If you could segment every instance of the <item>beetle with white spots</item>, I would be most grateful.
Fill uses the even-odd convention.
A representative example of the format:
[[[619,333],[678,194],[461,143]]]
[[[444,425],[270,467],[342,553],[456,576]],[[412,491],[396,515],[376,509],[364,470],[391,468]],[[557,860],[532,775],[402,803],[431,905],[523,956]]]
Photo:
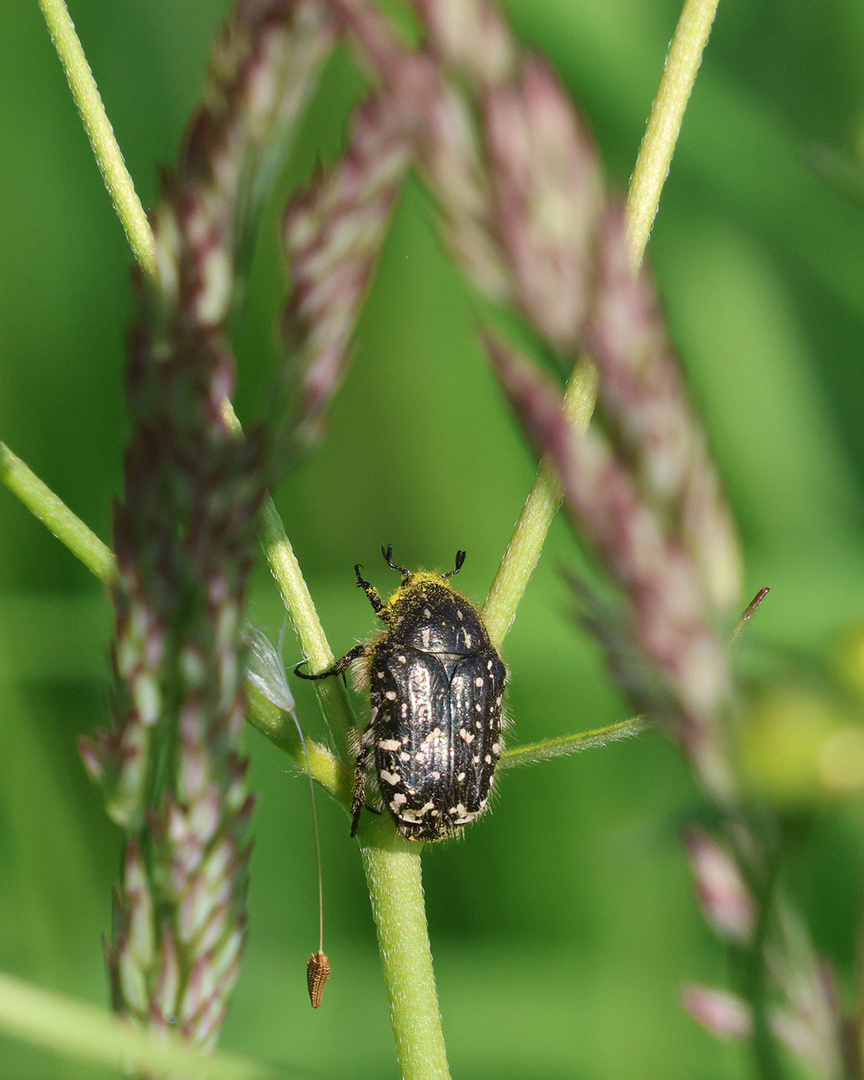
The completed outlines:
[[[477,609],[451,586],[449,579],[460,570],[466,553],[458,551],[454,570],[444,574],[422,571],[412,572],[392,562],[392,548],[381,549],[389,566],[402,573],[402,582],[385,605],[376,588],[362,578],[359,565],[355,567],[357,581],[386,627],[366,643],[356,647],[325,671],[314,674],[296,671],[303,678],[320,679],[352,669],[358,684],[370,692],[370,720],[361,737],[353,790],[351,835],[355,834],[366,799],[367,766],[372,758],[381,797],[402,835],[412,840],[433,841],[448,839],[485,812],[502,750],[502,700],[507,673]]]

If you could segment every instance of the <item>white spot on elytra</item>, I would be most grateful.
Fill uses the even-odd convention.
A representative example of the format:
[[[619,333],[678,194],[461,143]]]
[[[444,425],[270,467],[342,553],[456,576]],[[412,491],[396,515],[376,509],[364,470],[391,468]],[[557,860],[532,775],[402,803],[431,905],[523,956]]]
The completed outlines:
[[[465,743],[470,745],[470,743],[474,740],[475,736],[474,733],[470,732],[464,728],[460,728],[458,733],[460,738],[462,738]]]
[[[391,701],[396,700],[397,696],[396,691],[390,690],[385,692],[385,698]]]
[[[431,618],[431,613],[430,608],[426,607],[423,612],[424,617],[427,619]]]
[[[474,683],[475,687],[480,688],[484,687],[484,679],[481,675],[475,678]]]
[[[378,748],[385,751],[394,752],[399,750],[401,745],[400,741],[395,739],[386,739],[378,742]]]
[[[412,756],[408,753],[403,751],[400,755],[400,760],[404,762],[409,762]]]
[[[465,780],[466,775],[465,772],[460,772],[457,777],[457,781],[461,782]]]
[[[402,778],[398,773],[391,773],[386,770],[381,770],[379,773],[380,779],[392,786],[394,786],[400,783]]]

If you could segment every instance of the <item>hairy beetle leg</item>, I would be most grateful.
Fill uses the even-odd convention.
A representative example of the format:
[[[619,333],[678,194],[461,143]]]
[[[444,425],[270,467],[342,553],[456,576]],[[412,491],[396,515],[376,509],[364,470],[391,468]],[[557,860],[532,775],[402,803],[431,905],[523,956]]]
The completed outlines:
[[[370,752],[373,748],[374,731],[378,716],[377,710],[370,723],[362,733],[360,747],[355,760],[355,770],[352,785],[351,809],[352,821],[350,832],[351,837],[355,837],[358,827],[360,817],[365,805],[366,769]]]

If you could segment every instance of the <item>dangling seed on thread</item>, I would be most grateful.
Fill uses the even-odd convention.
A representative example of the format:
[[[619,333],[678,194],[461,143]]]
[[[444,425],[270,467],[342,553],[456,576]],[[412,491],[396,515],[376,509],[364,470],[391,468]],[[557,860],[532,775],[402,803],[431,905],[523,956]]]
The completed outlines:
[[[324,990],[331,971],[329,959],[323,951],[310,955],[307,966],[307,982],[309,995],[312,1007],[317,1009],[321,1004]]]
[[[246,675],[256,688],[293,720],[303,749],[310,789],[318,874],[319,932],[319,951],[311,955],[307,964],[307,982],[311,1005],[316,1009],[321,1005],[324,989],[331,972],[330,962],[323,950],[323,879],[322,875],[320,841],[313,775],[306,739],[297,718],[294,699],[288,686],[286,673],[281,659],[287,619],[281,630],[277,652],[267,638],[253,627],[247,627],[246,635],[250,650],[251,661]]]

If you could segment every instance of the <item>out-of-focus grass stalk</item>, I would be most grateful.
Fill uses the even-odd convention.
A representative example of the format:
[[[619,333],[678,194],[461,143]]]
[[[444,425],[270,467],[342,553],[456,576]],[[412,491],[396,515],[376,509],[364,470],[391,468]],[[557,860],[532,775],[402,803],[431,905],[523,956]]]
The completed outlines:
[[[104,107],[97,85],[64,0],[39,0],[40,6],[102,176],[137,262],[148,277],[155,276],[155,259],[153,234]]]
[[[630,258],[634,268],[641,264],[681,126],[682,119],[719,0],[687,0],[670,46],[660,87],[653,105],[648,129],[641,145],[630,186],[626,210]],[[493,641],[500,645],[512,624],[517,609],[538,560],[552,521],[561,503],[562,491],[547,465],[542,462],[489,591],[484,607],[484,617]],[[575,367],[565,392],[564,407],[575,429],[582,432],[588,427],[596,402],[598,378],[595,366],[589,358],[582,358]]]
[[[12,1037],[58,1054],[126,1072],[132,1064],[137,1069],[146,1069],[148,1076],[159,1077],[182,1076],[188,1080],[295,1080],[296,1074],[222,1053],[207,1057],[170,1035],[134,1030],[129,1025],[102,1009],[40,989],[25,982],[0,973],[0,1029]]]
[[[157,275],[137,275],[138,316],[131,336],[126,386],[132,431],[125,458],[124,495],[113,516],[118,572],[113,587],[115,618],[115,727],[81,743],[85,766],[104,792],[108,813],[127,833],[122,882],[115,893],[115,929],[106,951],[114,1007],[138,1026],[180,1031],[185,1039],[213,1048],[237,977],[246,936],[246,871],[250,848],[244,836],[255,800],[244,790],[247,761],[242,758],[245,659],[244,608],[258,519],[270,473],[265,432],[239,437],[217,407],[234,389],[236,369],[228,332],[247,260],[247,231],[288,148],[309,94],[336,38],[336,22],[316,0],[280,4],[238,0],[213,46],[205,97],[190,118],[176,173],[163,175],[162,199],[153,214]]]
[[[152,230],[127,168],[95,80],[64,0],[40,0],[40,5],[99,168],[138,265],[149,279],[155,275],[154,243]],[[116,565],[109,549],[5,446],[0,457],[0,477],[20,499],[103,583],[109,581]],[[327,667],[334,657],[273,500],[268,499],[263,512],[261,543],[305,656],[316,666]],[[344,734],[353,722],[343,687],[318,685],[328,719],[339,718],[334,727]],[[225,403],[226,416],[239,432],[240,424],[229,401]]]

